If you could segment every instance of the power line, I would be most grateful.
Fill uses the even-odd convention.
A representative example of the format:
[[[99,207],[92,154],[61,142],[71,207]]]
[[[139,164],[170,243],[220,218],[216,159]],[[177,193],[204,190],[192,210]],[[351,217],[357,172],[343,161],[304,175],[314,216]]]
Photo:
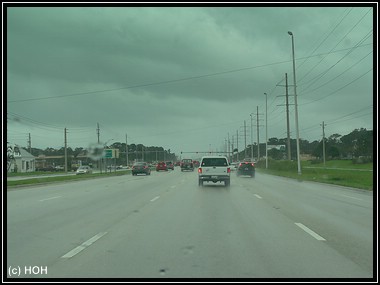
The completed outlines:
[[[333,68],[352,52],[355,49],[351,49],[341,58],[334,64],[324,71],[306,83],[304,84],[310,84],[301,92],[303,92],[309,88],[318,81],[325,75]],[[372,33],[372,29],[370,32],[359,41],[357,45],[369,38]]]
[[[325,59],[328,55],[334,51],[334,50],[347,36],[364,18],[372,9],[371,7],[362,17],[349,31],[345,34],[335,46],[331,49],[329,53],[325,54],[325,56],[315,65],[309,70],[305,76],[300,79],[301,82],[303,78],[304,78]],[[358,41],[360,42],[352,48],[354,48],[362,41]],[[315,79],[313,79],[308,82],[310,82]],[[352,52],[351,50],[348,54],[351,52]],[[306,84],[308,84],[307,82]]]
[[[8,100],[7,103],[13,103],[34,101],[54,99],[72,97],[87,95],[91,94],[109,92],[122,90],[161,85],[178,82],[204,78],[216,76],[226,74],[238,72],[245,71],[253,69],[261,68],[287,63],[293,61],[291,60],[284,61],[266,64],[250,67],[241,68],[227,71],[213,73],[183,78],[164,81],[143,84],[128,86],[119,88],[100,90],[85,92],[76,93],[46,97],[33,98],[16,100]],[[299,60],[305,59],[311,57],[318,57],[324,54],[318,54],[312,56],[300,58],[296,59]],[[354,48],[364,47],[373,44],[364,44],[366,45],[356,46]],[[343,51],[347,50],[346,48],[341,50],[334,51],[334,53]],[[328,54],[333,53],[329,52]],[[349,49],[353,48],[348,48]]]
[[[301,104],[301,105],[305,105],[319,101],[324,99],[338,92],[348,86],[352,84],[363,77],[371,71],[374,69],[372,68],[357,78],[351,81],[345,85],[338,89],[325,96],[314,100],[306,103]]]
[[[7,112],[7,116],[8,114],[12,116],[13,116],[13,121],[21,123],[27,122],[29,125],[30,123],[35,125],[39,128],[46,130],[46,128],[50,128],[55,129],[60,131],[65,128],[64,127],[46,123],[38,121],[34,119],[27,117],[26,116],[17,114],[13,112]],[[70,128],[70,131],[75,132],[80,132],[82,133],[87,131],[89,127],[78,127],[74,128]]]
[[[310,56],[324,43],[327,39],[336,29],[348,15],[352,10],[354,8],[351,8],[341,19],[333,28],[330,32],[320,43],[309,55]],[[299,82],[303,80],[303,78],[307,76],[311,71],[311,69],[309,72],[305,74],[302,78],[300,78]],[[308,58],[302,62],[298,67],[299,68],[310,58]],[[348,8],[344,11],[344,13],[346,12]]]
[[[304,95],[309,94],[313,92],[322,87],[324,87],[331,82],[335,81],[335,80],[351,69],[362,61],[372,53],[374,52],[372,51],[369,52],[369,53],[362,58],[357,62],[349,67],[341,73],[335,77],[331,79],[323,84],[310,91],[306,93],[303,92],[302,94]]]
[[[369,105],[354,112],[341,116],[337,118],[332,119],[326,122],[330,125],[348,120],[356,119],[356,118],[372,114],[372,111],[371,113],[367,113],[359,116],[346,119],[342,121],[339,121],[342,119],[347,117],[364,111],[371,107],[373,105]],[[312,130],[319,129],[320,125],[318,124],[316,124],[309,127],[307,127],[301,130],[303,132],[309,132]]]

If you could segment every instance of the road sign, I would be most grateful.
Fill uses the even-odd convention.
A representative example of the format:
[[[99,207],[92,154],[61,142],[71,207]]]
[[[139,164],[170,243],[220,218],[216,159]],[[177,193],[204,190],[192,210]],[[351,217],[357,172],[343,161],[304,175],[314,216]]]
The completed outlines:
[[[113,158],[113,150],[111,149],[105,149],[104,152],[104,157],[107,158]]]
[[[119,149],[113,149],[113,158],[119,158]]]

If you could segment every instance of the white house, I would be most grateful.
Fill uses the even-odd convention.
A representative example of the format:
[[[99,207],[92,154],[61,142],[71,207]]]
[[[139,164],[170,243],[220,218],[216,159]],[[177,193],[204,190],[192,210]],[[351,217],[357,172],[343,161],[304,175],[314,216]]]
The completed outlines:
[[[14,160],[11,161],[11,165],[9,171],[10,172],[17,172],[21,173],[30,172],[34,172],[35,170],[35,157],[23,148],[19,147],[18,149],[19,151],[18,152],[14,152]]]

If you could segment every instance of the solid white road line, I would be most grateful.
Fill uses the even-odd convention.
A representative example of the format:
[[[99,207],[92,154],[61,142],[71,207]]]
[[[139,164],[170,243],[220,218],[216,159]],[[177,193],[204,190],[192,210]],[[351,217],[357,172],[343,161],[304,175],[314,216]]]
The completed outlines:
[[[259,199],[262,199],[262,197],[257,194],[253,194]]]
[[[362,201],[362,199],[350,196],[342,194],[335,194],[339,196],[348,198],[357,200]]]
[[[49,200],[59,198],[63,196],[55,196],[57,197],[46,198],[48,199],[38,200],[41,202]]]
[[[153,202],[160,198],[160,196],[158,196],[156,197],[149,201]]]
[[[83,250],[88,247],[96,241],[106,234],[107,234],[107,232],[103,232],[96,235],[72,250],[60,258],[70,258],[74,256]]]
[[[295,223],[296,225],[312,236],[316,239],[322,241],[326,241],[326,239],[325,239],[307,227],[305,226],[301,223]]]

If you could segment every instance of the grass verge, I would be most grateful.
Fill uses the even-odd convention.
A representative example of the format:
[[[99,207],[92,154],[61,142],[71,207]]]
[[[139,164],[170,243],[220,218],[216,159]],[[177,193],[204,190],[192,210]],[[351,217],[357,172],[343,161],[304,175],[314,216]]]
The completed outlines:
[[[307,181],[312,181],[338,185],[368,190],[373,191],[373,172],[372,170],[373,164],[358,165],[354,164],[350,161],[331,161],[327,162],[325,167],[323,164],[312,163],[309,161],[302,162],[301,166],[302,170],[302,174],[298,175],[297,161],[271,161],[268,162],[268,169],[265,168],[265,161],[260,161],[257,165],[257,171],[264,173]]]
[[[41,177],[35,178],[26,179],[11,181],[7,181],[7,187],[23,186],[28,185],[33,185],[59,182],[63,182],[81,180],[87,179],[100,178],[130,174],[130,170],[125,170],[127,171],[122,171],[107,173],[86,174],[82,175],[59,176],[50,177],[46,177],[46,175],[42,174]],[[33,174],[36,175],[36,173]]]

